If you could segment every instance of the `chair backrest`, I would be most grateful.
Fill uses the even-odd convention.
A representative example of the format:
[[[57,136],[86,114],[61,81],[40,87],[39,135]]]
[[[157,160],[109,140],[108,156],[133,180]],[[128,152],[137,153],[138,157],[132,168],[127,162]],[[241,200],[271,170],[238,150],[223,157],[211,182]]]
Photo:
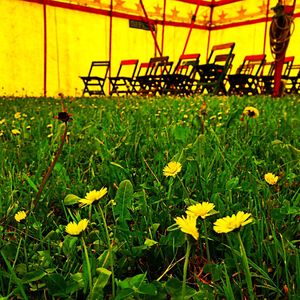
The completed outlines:
[[[174,73],[176,74],[180,74],[190,76],[192,73],[195,66],[199,65],[200,55],[200,54],[196,53],[198,54],[185,54],[181,55],[174,69]]]
[[[242,64],[237,70],[236,74],[244,74],[258,76],[260,71],[263,67],[266,62],[266,55],[264,54],[260,54],[256,55],[249,55],[245,56],[245,57]]]
[[[91,77],[96,76],[104,79],[107,77],[110,66],[110,61],[92,61],[88,75],[88,77]]]
[[[207,61],[207,64],[215,63],[215,57],[221,55],[228,55],[223,57],[224,59],[225,57],[225,63],[223,64],[227,65],[228,64],[230,59],[232,59],[231,55],[235,46],[235,44],[233,41],[232,43],[228,43],[224,44],[214,45],[211,50],[210,54]]]
[[[150,58],[149,65],[150,65],[150,69],[148,73],[148,75],[157,75],[158,68],[158,64],[161,67],[165,65],[168,62],[169,56],[162,56],[160,57],[154,57]]]
[[[142,62],[139,66],[139,67],[136,73],[136,77],[145,76],[149,75],[149,74],[153,68],[154,68],[155,64],[148,62]]]
[[[137,68],[139,60],[137,59],[133,59],[129,60],[122,60],[120,63],[120,64],[116,77],[128,77],[132,78],[134,77],[137,70]]]
[[[287,77],[289,76],[292,69],[293,69],[294,57],[295,56],[288,56],[290,57],[285,57],[283,64],[282,76],[286,76]],[[271,61],[273,62],[266,63],[264,66],[264,67],[269,66],[269,70],[267,74],[267,76],[274,76],[275,70],[275,61]],[[263,71],[262,72],[263,74]]]

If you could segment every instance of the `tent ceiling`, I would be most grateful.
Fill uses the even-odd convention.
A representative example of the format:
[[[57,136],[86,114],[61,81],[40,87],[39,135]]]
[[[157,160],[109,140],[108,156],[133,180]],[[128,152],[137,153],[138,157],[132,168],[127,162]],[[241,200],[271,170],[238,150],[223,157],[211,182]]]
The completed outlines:
[[[239,2],[243,0],[211,0],[212,1],[204,0],[176,0],[178,1],[193,4],[210,7],[213,7],[220,6],[236,2]]]

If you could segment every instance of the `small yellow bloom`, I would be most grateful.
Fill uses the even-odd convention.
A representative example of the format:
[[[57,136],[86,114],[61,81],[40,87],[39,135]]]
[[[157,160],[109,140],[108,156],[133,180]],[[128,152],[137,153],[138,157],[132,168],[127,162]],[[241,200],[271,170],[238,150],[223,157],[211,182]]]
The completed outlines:
[[[15,118],[17,119],[21,118],[22,115],[21,112],[16,112],[14,115]]]
[[[278,176],[275,176],[275,175],[271,173],[268,173],[264,175],[264,178],[267,183],[271,185],[275,185],[276,184],[278,180]]]
[[[107,189],[106,187],[102,187],[100,191],[92,190],[92,191],[87,193],[84,199],[80,199],[79,202],[80,202],[79,206],[81,207],[85,206],[90,205],[95,201],[97,201],[101,199],[101,198],[107,194]]]
[[[88,220],[86,219],[82,219],[84,220],[79,221],[77,225],[75,222],[71,222],[68,224],[67,225],[65,229],[66,232],[71,235],[78,235],[87,228],[88,222]]]
[[[12,129],[11,131],[13,135],[20,135],[21,131],[20,133],[20,130],[16,129]]]
[[[197,241],[199,237],[198,229],[197,231],[196,223],[197,217],[191,215],[187,215],[186,219],[184,216],[175,218],[175,221],[177,225],[179,225],[181,231],[188,234],[192,235]]]
[[[182,167],[181,163],[173,161],[172,161],[168,163],[167,166],[164,167],[163,172],[164,176],[168,177],[170,176],[175,177],[177,173],[179,173],[181,171]]]
[[[46,127],[51,129],[52,127],[53,129],[53,124],[50,123],[49,125],[48,123]]]
[[[231,217],[229,216],[224,217],[217,220],[215,221],[213,229],[218,233],[227,233],[246,225],[252,222],[253,220],[252,218],[248,219],[251,215],[250,213],[245,213],[241,211],[240,211],[235,215],[234,213]]]
[[[17,222],[19,222],[25,219],[26,217],[26,212],[24,211],[20,211],[16,213],[14,217]]]
[[[25,129],[30,130],[31,128],[31,126],[29,125],[25,127],[27,128]]]
[[[0,125],[4,124],[6,121],[5,117],[4,119],[1,119],[0,121]]]
[[[256,108],[249,106],[245,107],[245,108],[242,114],[245,116],[247,116],[251,118],[257,118],[259,116],[259,112]]]
[[[53,133],[51,133],[46,136],[49,138],[53,137]]]
[[[211,215],[210,212],[214,209],[215,205],[212,203],[207,202],[203,202],[195,205],[189,206],[186,211],[187,215],[192,215],[196,217],[200,217],[203,219],[207,218],[206,217]]]
[[[3,136],[4,135],[4,131],[2,130],[0,130],[0,136]]]

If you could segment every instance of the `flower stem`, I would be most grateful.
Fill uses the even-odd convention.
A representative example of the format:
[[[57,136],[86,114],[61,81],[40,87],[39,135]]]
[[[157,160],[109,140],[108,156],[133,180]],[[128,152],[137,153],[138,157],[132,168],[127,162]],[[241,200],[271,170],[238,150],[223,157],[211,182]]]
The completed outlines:
[[[93,288],[92,280],[91,267],[88,254],[87,248],[83,237],[81,237],[81,239],[84,251],[85,259],[86,261],[88,274],[89,282],[90,294],[92,291],[92,286]]]
[[[107,225],[105,216],[102,209],[100,205],[98,203],[98,209],[100,213],[103,223],[105,231],[106,236],[107,244],[109,248],[109,253],[110,263],[112,278],[112,298],[116,297],[115,296],[115,284],[114,267],[114,263],[112,249],[112,245],[109,234]]]
[[[54,158],[49,167],[46,173],[43,178],[42,182],[37,193],[35,200],[34,199],[32,210],[35,209],[40,198],[46,183],[57,161],[61,153],[66,139],[67,133],[67,122],[65,122],[64,125],[64,132],[61,139],[61,143],[56,153]]]
[[[240,244],[240,250],[242,262],[245,272],[246,281],[250,300],[254,300],[255,299],[253,291],[253,287],[252,282],[250,270],[246,253],[239,231],[237,233],[239,242]]]
[[[185,298],[186,284],[187,275],[187,271],[189,260],[190,252],[191,248],[191,244],[188,237],[187,238],[187,245],[185,258],[183,270],[183,274],[182,291],[182,300]]]
[[[209,246],[208,239],[207,228],[205,218],[203,221],[204,225],[205,239],[206,249],[207,259],[210,264],[211,259],[210,256]]]

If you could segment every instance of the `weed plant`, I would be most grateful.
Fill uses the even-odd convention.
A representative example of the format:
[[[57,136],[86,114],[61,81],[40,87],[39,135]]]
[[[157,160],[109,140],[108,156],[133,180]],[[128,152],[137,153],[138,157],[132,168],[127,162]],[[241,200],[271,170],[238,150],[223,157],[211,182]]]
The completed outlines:
[[[300,183],[299,165],[300,153],[300,117],[298,97],[271,98],[267,97],[232,97],[199,96],[190,98],[83,98],[62,100],[45,98],[0,98],[0,105],[0,234],[0,299],[273,299],[300,299],[299,221]],[[214,214],[196,221],[197,238],[176,226],[175,219],[184,215],[187,207],[208,201],[214,205]],[[213,223],[218,219],[235,214],[240,211],[251,215],[251,223],[224,234],[216,233]],[[65,143],[41,194],[36,198],[43,179],[61,144],[63,135]],[[53,118],[61,111],[61,100],[74,121],[68,123],[68,132],[64,134],[66,123]],[[170,162],[179,162],[182,168],[173,176],[165,176],[164,169]],[[242,114],[247,106],[255,107],[259,113],[258,117]],[[263,177],[270,172],[277,178],[271,185]]]

